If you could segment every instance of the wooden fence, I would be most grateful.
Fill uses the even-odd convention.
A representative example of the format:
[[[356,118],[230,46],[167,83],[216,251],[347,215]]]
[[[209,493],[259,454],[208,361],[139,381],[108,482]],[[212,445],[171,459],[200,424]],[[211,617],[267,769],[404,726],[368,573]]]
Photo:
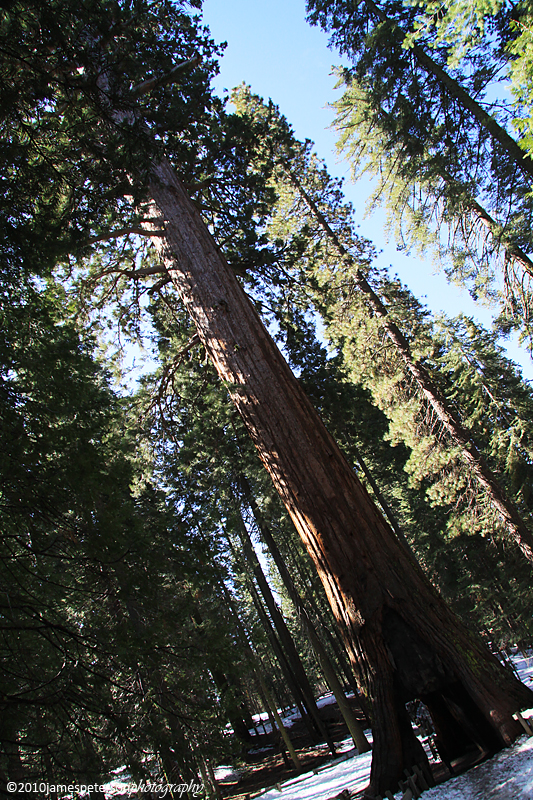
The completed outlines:
[[[421,796],[422,792],[434,785],[433,775],[427,769],[419,766],[414,766],[411,772],[404,770],[405,780],[399,780],[399,789],[402,793],[402,800],[416,800]],[[391,791],[387,791],[383,796],[378,796],[375,800],[394,800],[394,796]]]

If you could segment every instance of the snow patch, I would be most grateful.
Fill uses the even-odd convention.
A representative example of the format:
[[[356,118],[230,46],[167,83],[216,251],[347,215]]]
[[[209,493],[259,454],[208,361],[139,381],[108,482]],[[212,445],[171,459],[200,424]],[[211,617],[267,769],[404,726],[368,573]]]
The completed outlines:
[[[513,746],[499,753],[491,759],[448,781],[423,793],[424,800],[533,800],[533,737],[522,736]],[[360,792],[368,785],[371,765],[371,752],[359,755],[354,751],[353,757],[326,765],[316,774],[308,774],[281,784],[281,792],[277,788],[265,790],[260,796],[261,800],[330,800],[346,788],[352,793]],[[533,685],[533,653],[514,653],[512,660],[521,680],[527,685]],[[354,745],[349,737],[339,744],[339,752],[348,751]],[[525,719],[533,718],[533,708],[522,712]],[[395,800],[401,800],[402,793],[395,794]],[[318,700],[327,704],[329,696]]]

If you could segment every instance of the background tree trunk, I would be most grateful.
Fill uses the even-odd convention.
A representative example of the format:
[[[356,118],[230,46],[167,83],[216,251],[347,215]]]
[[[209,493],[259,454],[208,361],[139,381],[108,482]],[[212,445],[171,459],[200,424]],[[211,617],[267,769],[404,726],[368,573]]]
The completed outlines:
[[[360,753],[366,752],[371,749],[361,725],[356,718],[342,688],[335,669],[322,643],[306,610],[303,602],[293,582],[285,563],[270,531],[260,512],[249,485],[245,477],[241,475],[240,480],[243,492],[249,503],[257,526],[272,556],[284,585],[315,652],[322,672],[337,702],[340,711],[345,721],[354,743]]]
[[[269,638],[272,648],[285,675],[289,687],[313,742],[326,741],[333,755],[336,755],[335,747],[320,718],[311,686],[291,635],[278,608],[248,536],[244,523],[237,512],[237,524],[246,559],[250,570],[256,578],[260,591],[270,615],[270,619],[261,602],[259,594],[250,576],[247,582],[249,592],[263,627]]]

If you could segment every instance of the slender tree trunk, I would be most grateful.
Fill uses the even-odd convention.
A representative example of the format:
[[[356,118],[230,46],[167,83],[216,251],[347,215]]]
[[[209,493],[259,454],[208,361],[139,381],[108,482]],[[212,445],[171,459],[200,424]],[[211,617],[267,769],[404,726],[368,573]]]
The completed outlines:
[[[253,721],[244,701],[242,691],[237,681],[231,676],[216,668],[211,666],[210,671],[216,686],[220,693],[221,698],[227,708],[227,717],[237,737],[245,744],[250,742],[252,737],[249,731],[253,726]],[[234,692],[233,702],[228,703],[228,692]]]
[[[208,775],[209,781],[211,785],[216,796],[217,800],[223,800],[223,794],[221,789],[217,781],[213,767],[209,758],[204,758],[205,765]]]
[[[215,800],[218,798],[222,800],[222,795],[219,793],[217,794],[208,774],[206,763],[201,753],[198,758],[198,766],[203,784],[204,791],[206,792],[208,800]]]
[[[236,519],[238,532],[243,548],[244,555],[256,580],[270,615],[277,635],[303,698],[304,704],[316,730],[322,739],[326,741],[333,755],[337,755],[335,746],[319,713],[312,688],[307,677],[305,669],[298,653],[291,634],[278,607],[253,546],[239,509],[236,509]]]
[[[335,619],[332,615],[332,609],[328,603],[327,598],[323,599],[323,594],[320,590],[323,586],[316,574],[307,569],[292,543],[288,541],[288,550],[291,555],[291,568],[297,571],[301,581],[301,587],[305,587],[302,592],[308,608],[312,608],[315,620],[319,625],[323,636],[327,640],[344,676],[346,682],[352,689],[358,703],[362,709],[361,698],[353,670],[351,669],[344,643]]]
[[[297,753],[276,707],[276,705],[268,688],[260,673],[258,673],[258,677],[262,691],[264,695],[269,715],[273,715],[272,716],[280,733],[284,743],[290,755],[294,765],[299,774],[301,771],[301,765]]]
[[[459,731],[465,731],[464,717],[474,720],[480,736],[492,752],[513,741],[522,730],[511,714],[533,701],[533,693],[510,676],[477,638],[471,635],[450,611],[391,530],[322,423],[215,244],[199,214],[168,163],[163,162],[153,168],[151,190],[154,202],[147,216],[160,219],[166,236],[157,237],[161,257],[195,324],[199,336],[229,392],[280,495],[317,568],[341,631],[362,691],[372,702],[374,745],[369,793],[377,793],[394,788],[404,769],[428,761],[413,732],[404,705],[407,700],[420,697],[436,715],[448,709]]]
[[[297,771],[301,772],[301,765],[287,730],[284,725],[278,711],[276,702],[265,681],[262,663],[259,657],[253,650],[242,622],[238,615],[233,602],[225,585],[221,582],[224,594],[228,602],[229,608],[235,621],[238,635],[248,655],[251,666],[256,676],[264,696],[267,705],[268,713],[273,715],[276,724]]]
[[[333,620],[330,624],[325,618],[320,608],[315,607],[314,612],[316,617],[315,621],[319,626],[323,637],[329,644],[331,651],[334,655],[340,670],[344,676],[345,683],[350,687],[354,695],[355,703],[362,711],[369,720],[368,709],[365,710],[362,705],[356,680],[347,658],[347,654],[342,640],[339,641],[336,635],[331,633],[328,625],[332,624],[336,630],[337,626]]]
[[[412,549],[409,544],[397,519],[382,493],[378,485],[374,479],[371,472],[367,466],[359,449],[354,444],[352,446],[354,450],[357,462],[367,481],[380,507],[390,526],[400,540],[404,545],[410,554],[414,556]]]
[[[223,581],[219,582],[227,602],[228,607],[235,622],[236,632],[248,655],[250,664],[255,673],[268,674],[272,677],[274,673],[272,670],[269,672],[263,668],[261,659],[258,653],[252,648],[251,640],[242,620],[240,618],[234,602]]]
[[[310,619],[304,604],[293,582],[285,563],[268,527],[260,512],[247,480],[241,474],[240,481],[245,496],[252,510],[256,523],[276,565],[285,587],[302,623],[317,657],[324,676],[337,702],[339,708],[354,742],[360,753],[365,752],[371,749],[360,724],[355,717],[343,691],[332,663]]]
[[[257,590],[251,578],[247,575],[246,580],[247,588],[259,618],[261,624],[270,642],[271,649],[284,677],[287,687],[307,729],[312,741],[318,742],[317,731],[312,722],[307,711],[304,694],[299,685],[297,677],[294,673],[291,665],[283,649],[269,617],[264,608]],[[226,538],[235,555],[236,553],[229,537]]]
[[[287,546],[291,556],[291,568],[297,570],[303,589],[303,595],[308,607],[312,608],[315,619],[319,624],[324,636],[329,643],[331,649],[342,668],[346,681],[352,688],[356,697],[360,700],[354,674],[350,666],[343,639],[329,603],[323,592],[323,585],[317,575],[307,568],[296,549],[293,542],[288,541]]]
[[[300,688],[297,677],[294,673],[277,636],[274,630],[271,622],[262,605],[256,589],[253,585],[249,587],[253,603],[257,611],[262,625],[269,639],[274,654],[279,664],[284,675],[288,687],[294,699],[295,704],[307,729],[312,741],[316,743],[320,740],[320,735],[315,728],[309,715],[304,695]]]

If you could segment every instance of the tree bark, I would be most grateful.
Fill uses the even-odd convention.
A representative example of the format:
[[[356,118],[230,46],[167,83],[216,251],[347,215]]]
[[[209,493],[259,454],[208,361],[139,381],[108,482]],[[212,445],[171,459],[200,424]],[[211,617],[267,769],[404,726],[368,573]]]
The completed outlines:
[[[245,558],[256,580],[271,618],[278,638],[303,698],[304,705],[315,728],[322,740],[326,741],[331,752],[335,757],[336,753],[335,746],[319,713],[312,688],[290,632],[278,607],[253,546],[239,509],[236,513],[236,520]]]
[[[273,715],[274,720],[292,760],[297,772],[301,772],[301,766],[295,749],[288,733],[279,714],[276,702],[264,679],[262,662],[257,654],[253,650],[247,634],[242,622],[238,615],[236,609],[225,584],[221,580],[220,584],[227,601],[229,609],[235,621],[237,635],[241,641],[248,655],[250,665],[256,676],[262,691],[267,707],[268,713]]]
[[[296,751],[288,733],[284,725],[271,694],[265,682],[262,677],[260,672],[257,672],[258,678],[261,688],[264,695],[269,715],[272,715],[278,729],[285,745],[290,755],[297,772],[300,773],[302,768]]]
[[[319,587],[321,583],[317,573],[313,573],[302,563],[302,559],[296,551],[294,544],[288,541],[288,548],[291,558],[291,568],[297,570],[301,582],[300,589],[303,593],[306,609],[311,609],[315,619],[315,625],[318,624],[323,636],[327,640],[347,683],[352,689],[364,713],[366,712],[361,703],[362,698],[358,693],[358,689],[354,673],[350,666],[345,646],[336,621],[332,614],[332,609]]]
[[[474,717],[481,736],[493,752],[515,740],[522,730],[511,714],[533,701],[533,693],[506,672],[480,641],[469,633],[450,611],[391,530],[322,423],[215,244],[168,162],[153,166],[151,191],[154,204],[147,216],[160,217],[166,233],[154,242],[176,287],[196,325],[200,337],[245,424],[265,466],[315,564],[340,627],[361,689],[372,702],[374,747],[369,794],[394,788],[404,769],[428,761],[410,726],[404,703],[421,697],[431,711],[441,705],[464,712],[456,727],[464,729],[463,717]]]
[[[345,695],[332,663],[322,643],[308,614],[269,528],[266,524],[258,508],[247,480],[241,475],[240,482],[245,496],[250,505],[256,523],[277,567],[278,571],[289,596],[295,608],[317,657],[322,672],[337,702],[339,708],[354,742],[360,753],[366,752],[371,749],[362,727],[356,718]]]

